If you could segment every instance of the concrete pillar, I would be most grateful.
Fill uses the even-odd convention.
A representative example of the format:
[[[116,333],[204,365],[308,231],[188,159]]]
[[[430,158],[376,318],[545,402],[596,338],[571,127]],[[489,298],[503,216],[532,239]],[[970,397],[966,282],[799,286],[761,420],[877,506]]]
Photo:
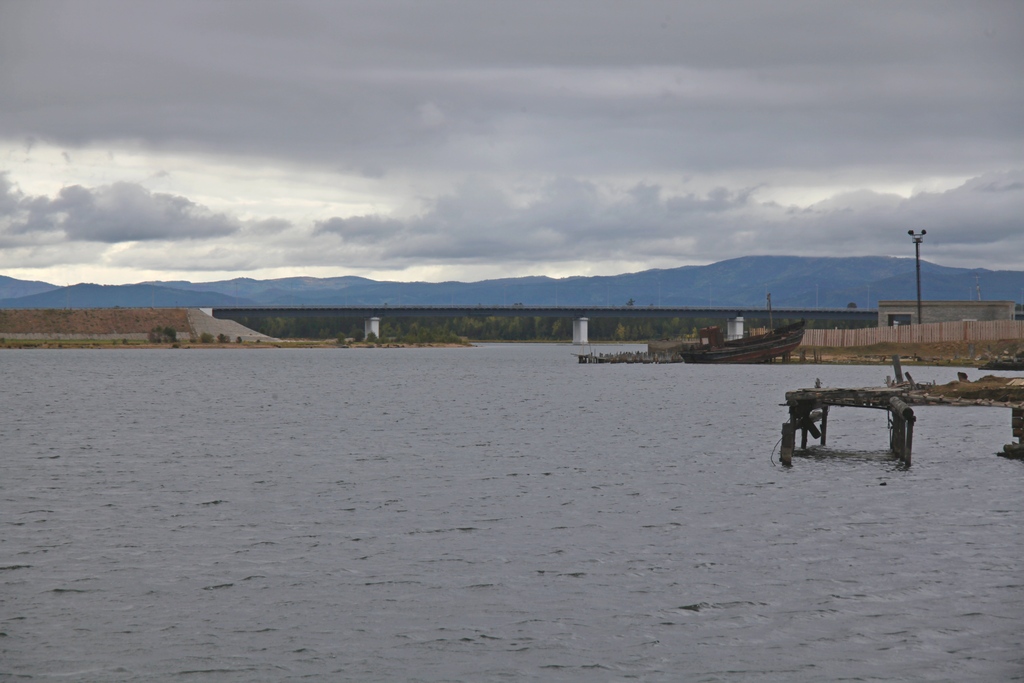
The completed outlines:
[[[744,334],[744,319],[741,315],[734,318],[727,320],[727,334],[726,339],[729,340],[742,339]]]
[[[589,343],[588,338],[588,324],[589,318],[584,317],[573,320],[573,345],[584,345]]]
[[[372,332],[379,340],[380,334],[380,317],[372,317],[364,320],[364,337],[368,337]]]

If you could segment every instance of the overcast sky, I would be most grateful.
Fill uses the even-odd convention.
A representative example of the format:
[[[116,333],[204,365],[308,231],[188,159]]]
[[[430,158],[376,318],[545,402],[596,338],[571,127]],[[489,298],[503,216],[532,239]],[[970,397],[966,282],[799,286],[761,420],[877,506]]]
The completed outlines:
[[[606,274],[707,263],[752,254],[913,256],[908,230],[927,230],[922,257],[949,266],[1024,269],[1024,2],[793,2],[411,1],[65,2],[0,0],[0,274],[55,283],[357,275],[380,279],[440,281],[541,274],[555,276]]]

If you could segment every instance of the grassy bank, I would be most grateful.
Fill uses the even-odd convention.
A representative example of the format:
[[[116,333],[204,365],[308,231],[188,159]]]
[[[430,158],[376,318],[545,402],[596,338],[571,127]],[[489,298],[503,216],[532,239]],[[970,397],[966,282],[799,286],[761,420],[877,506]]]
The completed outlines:
[[[144,334],[156,327],[185,331],[190,329],[186,309],[179,308],[169,309],[154,308],[144,309],[114,309],[0,309],[0,337],[10,334],[37,334],[44,338],[49,335],[63,334],[94,335]]]

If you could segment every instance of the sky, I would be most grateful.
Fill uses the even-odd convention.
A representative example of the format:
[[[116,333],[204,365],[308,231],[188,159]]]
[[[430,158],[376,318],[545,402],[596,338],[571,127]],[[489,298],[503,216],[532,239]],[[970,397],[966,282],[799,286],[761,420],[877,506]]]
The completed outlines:
[[[927,230],[921,258],[948,266],[1024,270],[1024,2],[957,1],[886,2],[517,0],[513,2],[394,0],[94,1],[0,0],[0,275],[59,284],[352,275],[400,281],[463,281],[531,275],[604,275],[709,263],[747,255],[915,255],[909,232]]]

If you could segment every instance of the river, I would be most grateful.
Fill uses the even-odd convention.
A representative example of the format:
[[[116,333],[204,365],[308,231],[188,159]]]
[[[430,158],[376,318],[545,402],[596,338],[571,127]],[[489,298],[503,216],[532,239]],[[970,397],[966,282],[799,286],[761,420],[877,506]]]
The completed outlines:
[[[804,366],[577,365],[571,346],[519,344],[459,349],[215,350],[11,350],[0,353],[3,387],[0,402],[0,680],[163,681],[992,681],[1024,678],[1024,581],[1021,577],[1024,463],[995,456],[1010,439],[1009,410],[991,408],[919,408],[912,467],[904,468],[886,452],[885,414],[843,407],[830,413],[828,451],[795,457],[792,469],[777,465],[785,391],[805,386],[878,386],[892,369],[880,366]],[[954,380],[957,368],[920,367],[912,370],[918,382]]]

